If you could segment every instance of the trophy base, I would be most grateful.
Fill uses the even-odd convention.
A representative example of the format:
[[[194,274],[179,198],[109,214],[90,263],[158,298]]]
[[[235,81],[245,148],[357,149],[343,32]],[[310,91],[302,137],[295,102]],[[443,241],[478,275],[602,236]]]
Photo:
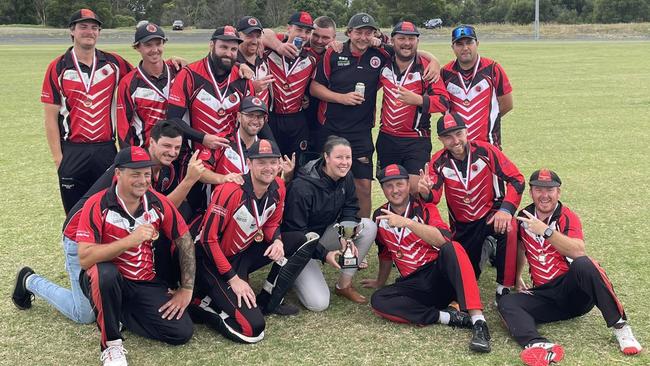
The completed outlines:
[[[339,259],[339,264],[342,269],[354,269],[358,268],[358,258],[356,257],[344,257],[342,255]]]

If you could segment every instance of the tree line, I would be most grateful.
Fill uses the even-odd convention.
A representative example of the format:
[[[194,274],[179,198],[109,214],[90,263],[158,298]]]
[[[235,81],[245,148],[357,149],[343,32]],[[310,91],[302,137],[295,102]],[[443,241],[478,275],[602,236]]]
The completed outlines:
[[[361,11],[371,13],[382,26],[388,27],[405,18],[419,24],[431,18],[441,18],[446,26],[462,23],[508,23],[529,24],[534,20],[534,0],[0,0],[0,24],[31,24],[58,27],[67,26],[70,15],[80,8],[87,7],[93,9],[103,21],[105,28],[132,26],[141,20],[148,20],[167,26],[177,19],[182,20],[186,25],[201,28],[213,28],[225,24],[233,24],[239,16],[250,15],[258,17],[265,27],[284,26],[290,14],[297,10],[306,10],[314,16],[327,15],[333,18],[340,27],[344,26],[351,15]],[[621,23],[650,21],[650,2],[646,0],[540,0],[540,21],[571,24],[576,23]]]

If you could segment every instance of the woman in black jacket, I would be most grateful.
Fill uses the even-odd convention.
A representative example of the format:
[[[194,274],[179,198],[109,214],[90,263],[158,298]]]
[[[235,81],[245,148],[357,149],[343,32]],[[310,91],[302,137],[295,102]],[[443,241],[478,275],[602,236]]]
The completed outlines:
[[[358,215],[359,207],[355,189],[354,179],[350,171],[352,163],[352,154],[350,144],[346,139],[330,135],[324,146],[323,156],[306,164],[288,186],[282,227],[283,231],[317,232],[321,237],[314,257],[337,267],[336,255],[342,247],[335,224],[352,225],[358,223],[362,229],[354,241],[358,254],[359,262],[365,257],[375,238],[377,228],[373,221],[365,218],[359,220]],[[302,304],[308,309],[314,311],[322,311],[328,308],[330,293],[318,261],[311,260],[293,284]],[[335,286],[335,293],[357,303],[364,303],[368,300],[356,291],[352,285],[352,279],[357,269],[341,269],[341,274]]]

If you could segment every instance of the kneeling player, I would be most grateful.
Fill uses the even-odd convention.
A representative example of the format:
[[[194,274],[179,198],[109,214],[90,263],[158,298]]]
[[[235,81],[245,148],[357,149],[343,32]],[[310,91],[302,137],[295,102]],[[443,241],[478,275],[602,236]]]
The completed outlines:
[[[317,243],[318,235],[311,233],[283,233],[281,238],[279,227],[283,212],[286,192],[283,181],[277,175],[280,169],[280,150],[274,142],[262,139],[254,143],[248,151],[246,163],[250,172],[243,176],[244,184],[229,182],[216,187],[203,221],[197,249],[198,263],[196,296],[202,299],[191,309],[193,320],[205,322],[231,340],[244,343],[255,343],[263,340],[265,324],[263,314],[294,315],[299,309],[287,304],[281,304],[283,297],[309,260]],[[274,261],[263,290],[256,296],[247,281],[249,274],[265,266]]]
[[[642,348],[633,335],[622,306],[615,294],[611,283],[604,271],[597,262],[586,255],[580,218],[559,201],[561,180],[556,173],[547,169],[541,169],[532,174],[529,181],[533,203],[519,212],[518,238],[519,242],[517,284],[518,293],[504,296],[498,304],[498,308],[511,334],[524,349],[521,354],[521,359],[526,365],[541,366],[560,361],[564,354],[563,348],[540,335],[536,328],[536,323],[545,323],[573,318],[588,313],[595,305],[600,309],[608,327],[612,327],[622,352],[627,355],[638,354]],[[534,288],[527,288],[520,274],[527,259]]]
[[[397,322],[424,325],[438,323],[473,328],[473,336],[469,346],[471,350],[479,352],[490,352],[490,336],[482,310],[479,291],[472,265],[465,251],[459,243],[451,241],[451,234],[447,225],[442,221],[435,205],[431,203],[426,203],[409,195],[409,176],[407,170],[400,165],[392,164],[379,173],[378,178],[388,202],[375,211],[374,218],[378,224],[376,241],[379,246],[380,269],[376,280],[363,280],[363,286],[379,288],[372,296],[371,305],[375,313],[382,317]],[[391,261],[395,264],[401,276],[394,284],[381,288],[385,283],[391,271]],[[449,309],[443,311],[452,300],[457,300],[462,310],[467,310],[469,314]]]

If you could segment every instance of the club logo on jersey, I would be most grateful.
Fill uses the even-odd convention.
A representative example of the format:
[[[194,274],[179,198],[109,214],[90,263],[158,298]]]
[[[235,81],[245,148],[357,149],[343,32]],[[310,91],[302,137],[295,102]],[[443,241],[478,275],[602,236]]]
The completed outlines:
[[[474,172],[478,171],[478,167],[476,165],[472,165],[471,168],[473,172],[474,170]]]
[[[157,31],[157,27],[153,24],[149,23],[146,27],[146,30],[152,33],[153,33]]]
[[[300,150],[305,151],[307,148],[307,141],[305,140],[301,140],[299,146]]]
[[[480,85],[479,85],[478,86],[477,85],[475,89],[477,92],[481,92],[482,89]]]
[[[231,103],[233,103],[237,102],[237,97],[233,94],[232,94],[228,97],[228,101]]]
[[[381,61],[378,56],[374,56],[370,59],[370,63],[371,67],[376,68],[377,68],[381,65]]]
[[[407,78],[408,80],[412,80],[413,79],[413,75],[412,74],[408,74]]]

